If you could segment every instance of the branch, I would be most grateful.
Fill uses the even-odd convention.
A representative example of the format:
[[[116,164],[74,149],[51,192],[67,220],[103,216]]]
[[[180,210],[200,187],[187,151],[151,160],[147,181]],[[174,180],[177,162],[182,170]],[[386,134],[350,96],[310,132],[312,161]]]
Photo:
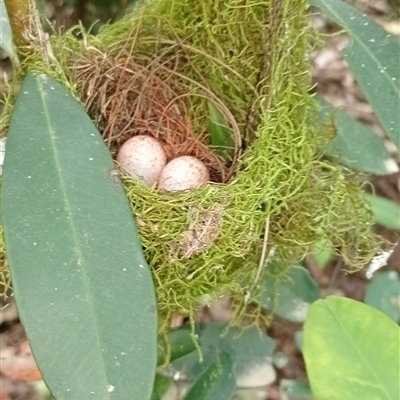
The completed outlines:
[[[30,8],[30,4],[31,0],[4,0],[7,11],[10,24],[13,36],[13,39],[17,49],[18,56],[22,59],[25,51],[21,50],[29,47],[29,42],[27,32],[29,32],[30,27],[31,23]]]
[[[48,40],[48,36],[43,30],[40,21],[39,13],[36,8],[34,0],[4,0],[13,36],[13,40],[16,46],[18,56],[21,61],[22,62],[30,56],[36,53],[41,53],[43,60],[47,62],[54,61],[54,57]]]

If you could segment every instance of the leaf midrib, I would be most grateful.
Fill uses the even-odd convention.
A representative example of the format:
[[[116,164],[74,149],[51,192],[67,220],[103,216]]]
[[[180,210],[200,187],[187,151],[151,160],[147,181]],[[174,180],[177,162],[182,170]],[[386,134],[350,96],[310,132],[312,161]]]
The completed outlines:
[[[378,384],[377,389],[382,388],[382,390],[386,395],[388,400],[391,400],[390,394],[386,390],[385,385],[380,381],[379,377],[375,374],[374,369],[370,367],[370,363],[368,361],[364,356],[362,352],[360,352],[359,348],[348,331],[345,325],[343,325],[341,321],[338,317],[335,311],[327,301],[327,307],[333,318],[336,322],[352,347],[354,348],[360,360],[365,364],[367,368],[375,379]]]
[[[92,320],[94,321],[94,326],[98,327],[98,322],[93,305],[93,296],[85,266],[85,261],[83,256],[83,252],[81,244],[74,219],[74,213],[72,213],[68,195],[63,177],[61,171],[62,171],[59,159],[59,152],[55,143],[55,131],[52,124],[50,114],[47,106],[45,90],[41,84],[39,75],[36,80],[43,107],[43,114],[48,128],[49,138],[60,186],[63,199],[65,206],[64,210],[68,215],[67,219],[69,224],[73,240],[78,250],[75,254],[77,253],[80,261],[79,269],[83,284],[90,299],[90,308]],[[100,351],[98,351],[99,357],[102,361],[102,373],[104,377],[104,381],[108,382],[106,371],[106,363]],[[97,348],[100,349],[100,338],[98,329],[94,329],[98,345]]]

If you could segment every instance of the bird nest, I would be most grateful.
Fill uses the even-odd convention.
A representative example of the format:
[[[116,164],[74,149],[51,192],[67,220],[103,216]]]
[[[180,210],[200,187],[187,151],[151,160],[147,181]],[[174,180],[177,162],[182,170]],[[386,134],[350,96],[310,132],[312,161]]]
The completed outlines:
[[[124,141],[136,135],[148,135],[155,138],[162,144],[167,156],[167,160],[186,155],[195,157],[203,162],[207,166],[212,182],[226,183],[233,175],[242,144],[240,131],[233,116],[225,104],[208,87],[201,83],[201,75],[197,81],[178,72],[178,65],[184,61],[179,53],[175,44],[163,50],[171,54],[160,58],[150,54],[141,53],[127,54],[125,49],[120,50],[120,56],[114,57],[95,51],[88,52],[73,64],[74,80],[79,83],[79,91],[90,114],[94,116],[106,142],[115,157]],[[203,105],[207,106],[207,102],[213,105],[229,126],[234,145],[232,158],[228,160],[222,159],[210,143],[208,128],[211,122],[208,112],[192,111]]]
[[[351,269],[359,269],[375,255],[377,245],[376,236],[371,232],[372,218],[355,180],[345,179],[341,167],[321,159],[319,150],[325,143],[323,132],[315,120],[317,108],[310,92],[309,62],[306,57],[310,36],[305,1],[246,0],[239,5],[231,0],[157,0],[146,2],[127,19],[105,28],[95,37],[81,32],[82,39],[78,41],[72,34],[52,37],[52,45],[70,85],[93,117],[114,157],[124,141],[137,134],[151,135],[163,144],[169,159],[183,155],[194,155],[209,167],[211,182],[197,189],[173,193],[146,187],[123,173],[122,180],[139,228],[145,255],[153,274],[160,314],[166,318],[175,312],[192,315],[198,305],[229,292],[239,303],[259,294],[258,286],[272,256],[281,265],[283,274],[291,264],[307,254],[311,245],[319,240],[329,240]],[[231,157],[223,157],[213,145],[210,135],[210,105],[219,113],[232,139]]]

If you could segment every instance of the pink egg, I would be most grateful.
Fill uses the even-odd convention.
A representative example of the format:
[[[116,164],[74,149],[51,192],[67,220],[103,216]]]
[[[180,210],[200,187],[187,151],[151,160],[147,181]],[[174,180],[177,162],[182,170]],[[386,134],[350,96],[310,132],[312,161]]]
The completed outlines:
[[[209,172],[203,162],[194,157],[188,156],[182,156],[174,159],[168,163],[162,171],[158,182],[159,188],[169,191],[179,191],[199,187],[209,181]]]
[[[161,144],[155,139],[149,136],[144,135],[140,135],[128,139],[121,147],[117,156],[117,161],[121,167],[123,169],[134,178],[141,179],[146,186],[153,186],[158,180],[162,171],[166,164],[166,154]]]

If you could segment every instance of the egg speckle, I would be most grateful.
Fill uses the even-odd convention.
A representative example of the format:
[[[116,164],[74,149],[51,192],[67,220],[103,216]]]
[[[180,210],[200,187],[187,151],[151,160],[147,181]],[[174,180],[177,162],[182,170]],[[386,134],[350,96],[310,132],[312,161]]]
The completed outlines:
[[[178,157],[169,162],[162,171],[159,180],[159,188],[169,191],[179,191],[199,187],[209,181],[209,174],[206,166],[201,161],[194,157],[190,156],[181,156],[183,157]]]
[[[121,167],[130,175],[134,178],[141,179],[145,185],[150,186],[154,185],[158,180],[162,171],[166,164],[166,154],[161,144],[155,139],[149,136],[144,135],[140,135],[128,139],[121,147],[117,156],[117,161]]]

